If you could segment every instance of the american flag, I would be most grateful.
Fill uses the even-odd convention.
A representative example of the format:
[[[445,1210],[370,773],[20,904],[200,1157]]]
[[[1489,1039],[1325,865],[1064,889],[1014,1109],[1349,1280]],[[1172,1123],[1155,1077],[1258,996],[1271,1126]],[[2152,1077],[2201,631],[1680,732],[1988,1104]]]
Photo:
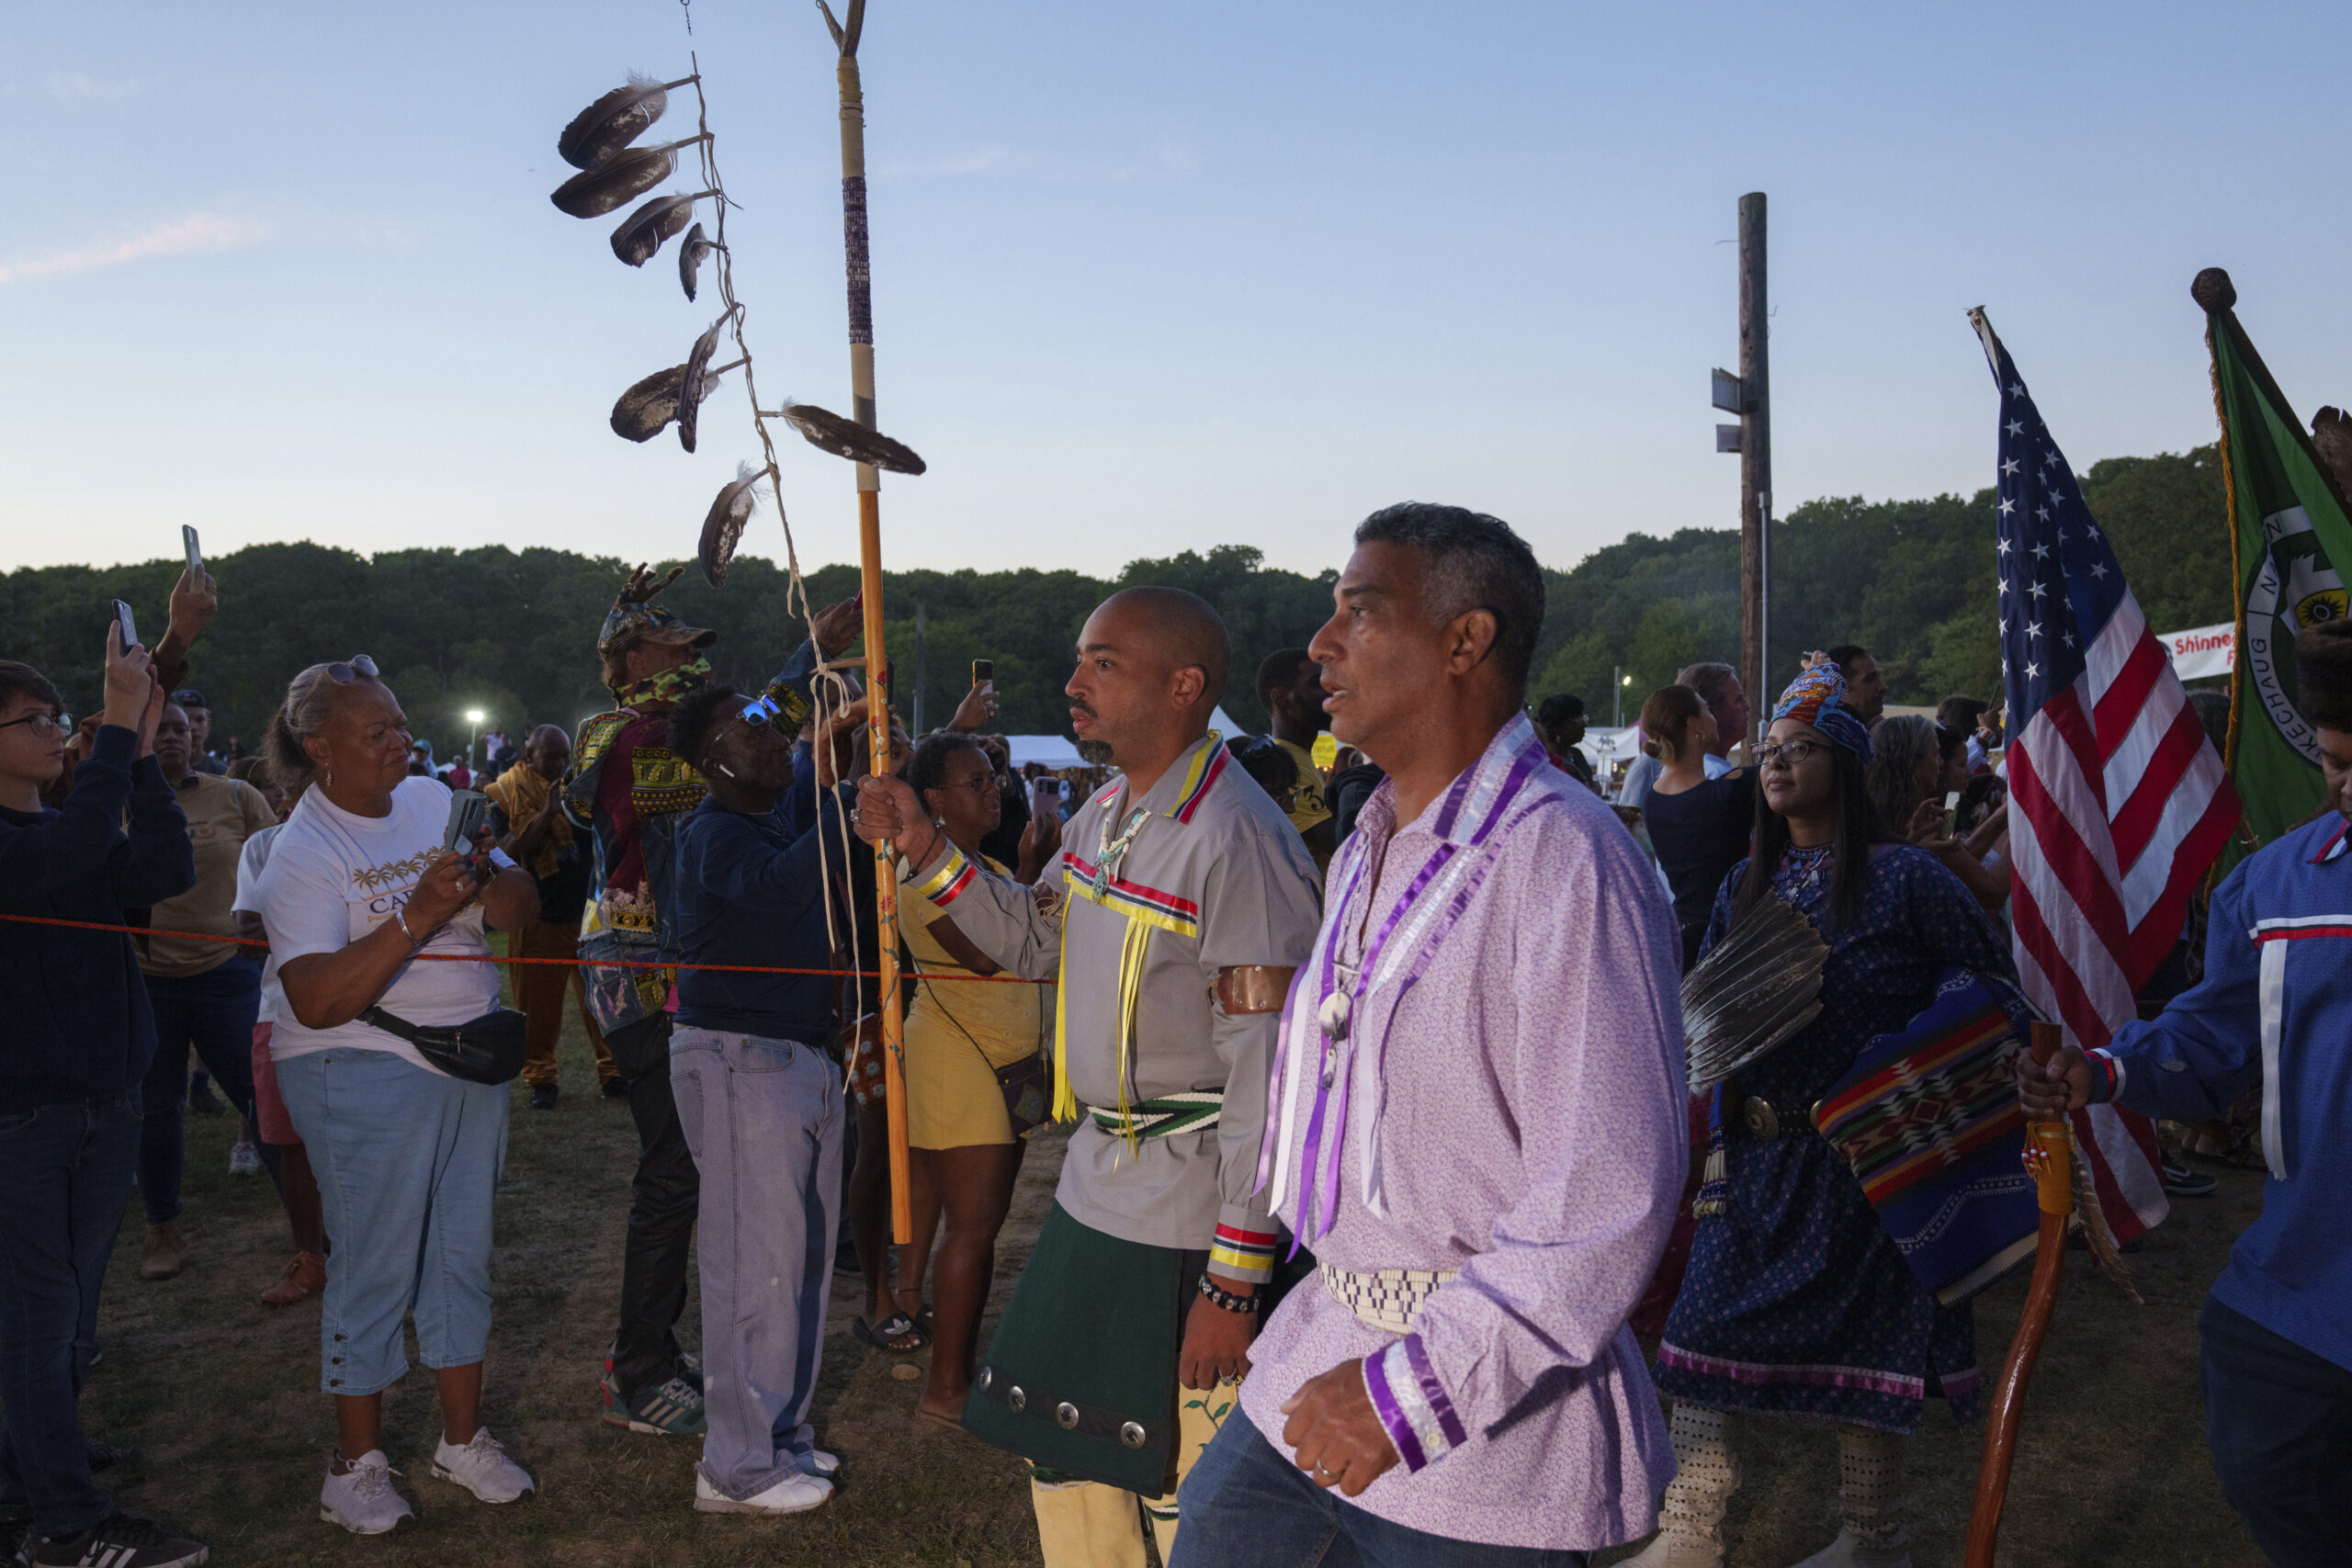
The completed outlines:
[[[2026,995],[2085,1051],[2102,1046],[2137,1012],[2134,997],[2181,935],[2188,898],[2233,831],[2242,811],[2233,785],[2125,581],[2112,551],[2007,355],[1979,312],[1975,319],[2000,389],[1997,566],[1999,625],[2007,708],[2014,955]],[[2075,1114],[2075,1134],[2117,1239],[2128,1242],[2167,1213],[2152,1123],[2115,1106],[2096,1106]]]

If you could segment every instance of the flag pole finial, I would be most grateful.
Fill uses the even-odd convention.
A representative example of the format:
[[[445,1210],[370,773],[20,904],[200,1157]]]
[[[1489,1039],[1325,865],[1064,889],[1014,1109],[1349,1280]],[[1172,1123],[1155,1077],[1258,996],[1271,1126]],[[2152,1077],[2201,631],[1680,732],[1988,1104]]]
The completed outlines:
[[[2236,290],[2226,270],[2220,267],[2209,267],[2198,273],[2191,285],[2192,299],[2210,314],[2233,309],[2237,301]]]

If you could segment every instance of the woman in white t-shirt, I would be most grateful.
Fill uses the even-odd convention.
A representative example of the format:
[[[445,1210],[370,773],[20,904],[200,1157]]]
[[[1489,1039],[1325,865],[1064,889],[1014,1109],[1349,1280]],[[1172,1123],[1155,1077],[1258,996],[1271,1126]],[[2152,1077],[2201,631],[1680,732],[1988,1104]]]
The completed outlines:
[[[359,1018],[371,1006],[414,1025],[452,1025],[477,1019],[498,1006],[498,970],[489,962],[413,962],[421,953],[487,959],[486,928],[515,931],[537,917],[537,884],[521,869],[503,870],[479,891],[463,858],[444,847],[451,792],[435,779],[409,776],[406,719],[369,660],[311,666],[291,682],[266,741],[271,771],[288,785],[312,784],[271,844],[254,897],[284,993],[270,1043],[279,1090],[316,1174],[334,1253],[322,1312],[322,1388],[335,1395],[341,1442],[322,1490],[322,1516],[358,1533],[383,1533],[412,1514],[380,1448],[381,1391],[406,1372],[401,1319],[413,1311],[422,1359],[434,1369],[445,1421],[432,1472],[492,1504],[514,1501],[535,1484],[478,1420],[491,1309],[492,1206],[506,1139],[508,1089],[454,1078],[427,1064],[412,1045]]]

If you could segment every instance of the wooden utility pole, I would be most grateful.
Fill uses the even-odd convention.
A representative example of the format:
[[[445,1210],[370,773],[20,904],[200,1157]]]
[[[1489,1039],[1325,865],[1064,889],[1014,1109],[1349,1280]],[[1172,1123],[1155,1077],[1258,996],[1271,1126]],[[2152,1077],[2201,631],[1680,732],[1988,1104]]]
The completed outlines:
[[[1741,680],[1753,713],[1760,719],[1770,715],[1773,693],[1769,683],[1769,584],[1768,526],[1770,512],[1770,457],[1765,194],[1757,191],[1741,197],[1738,208],[1741,502],[1741,588],[1742,608]],[[1752,745],[1757,736],[1741,738]]]

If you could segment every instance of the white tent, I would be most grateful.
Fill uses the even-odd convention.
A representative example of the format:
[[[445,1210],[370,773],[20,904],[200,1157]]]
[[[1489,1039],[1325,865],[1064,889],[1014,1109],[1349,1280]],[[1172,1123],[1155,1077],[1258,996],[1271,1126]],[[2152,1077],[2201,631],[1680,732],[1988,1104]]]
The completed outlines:
[[[1007,735],[1012,764],[1017,769],[1034,761],[1054,770],[1084,765],[1077,750],[1074,739],[1067,734],[1050,735]],[[1211,728],[1228,742],[1243,730],[1220,705],[1212,711]]]

